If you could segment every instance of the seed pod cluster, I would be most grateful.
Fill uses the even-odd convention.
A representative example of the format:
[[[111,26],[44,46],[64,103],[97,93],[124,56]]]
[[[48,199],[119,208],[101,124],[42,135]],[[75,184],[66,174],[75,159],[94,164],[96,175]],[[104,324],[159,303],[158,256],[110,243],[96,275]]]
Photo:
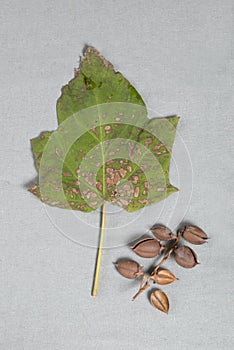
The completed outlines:
[[[182,244],[181,237],[186,241],[192,244],[200,245],[206,242],[208,238],[205,232],[197,226],[191,225],[186,226],[175,234],[168,227],[161,225],[155,225],[150,229],[155,238],[149,237],[140,240],[131,247],[134,253],[143,258],[161,258],[160,262],[155,267],[153,271],[149,273],[143,271],[143,267],[137,262],[133,260],[122,260],[115,264],[117,271],[124,277],[130,279],[136,279],[141,277],[141,283],[138,292],[134,295],[133,300],[134,300],[145,290],[150,287],[151,282],[161,285],[167,285],[179,280],[172,272],[160,267],[171,257],[173,257],[178,265],[185,268],[192,268],[199,264],[198,262],[196,253],[188,246]],[[151,304],[157,309],[167,314],[169,310],[169,300],[166,294],[160,290],[156,290],[150,294],[150,298]],[[166,241],[165,245],[161,244]]]

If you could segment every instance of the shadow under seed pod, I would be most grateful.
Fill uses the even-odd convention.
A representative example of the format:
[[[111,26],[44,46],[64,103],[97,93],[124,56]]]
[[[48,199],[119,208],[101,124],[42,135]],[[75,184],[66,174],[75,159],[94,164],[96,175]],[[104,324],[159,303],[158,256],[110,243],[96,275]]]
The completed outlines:
[[[174,257],[177,264],[185,268],[190,268],[194,267],[198,264],[197,257],[195,253],[190,247],[186,246],[178,246],[174,251]]]
[[[162,247],[158,241],[153,238],[148,238],[141,240],[135,244],[132,248],[133,251],[138,255],[144,258],[152,258],[157,256],[160,252],[162,248]]]

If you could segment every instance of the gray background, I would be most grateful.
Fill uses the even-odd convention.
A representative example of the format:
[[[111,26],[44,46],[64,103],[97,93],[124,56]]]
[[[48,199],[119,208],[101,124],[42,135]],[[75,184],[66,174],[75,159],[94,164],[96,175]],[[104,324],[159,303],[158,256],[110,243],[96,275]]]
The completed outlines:
[[[233,1],[197,1],[110,1],[52,0],[22,1],[1,1],[1,49],[2,53],[1,74],[1,165],[0,184],[1,188],[0,285],[0,350],[37,350],[114,349],[232,349],[234,345],[232,333],[233,309],[233,193],[233,107]],[[164,288],[170,298],[171,308],[168,316],[158,312],[149,304],[146,293],[133,303],[130,299],[137,289],[137,283],[123,279],[114,270],[112,262],[123,256],[134,257],[127,246],[104,250],[98,298],[91,298],[90,292],[96,249],[76,244],[63,236],[49,219],[44,205],[26,191],[27,185],[36,176],[29,139],[38,135],[40,131],[55,129],[57,124],[55,106],[61,88],[73,75],[73,67],[77,66],[79,57],[85,44],[90,44],[98,48],[135,86],[142,95],[148,107],[164,115],[177,113],[182,116],[179,131],[188,148],[194,172],[192,197],[184,220],[193,222],[203,227],[211,238],[209,244],[196,248],[201,264],[191,271],[184,270],[170,261],[167,265],[181,280]],[[152,223],[157,212],[156,205],[147,209],[141,217],[141,225],[147,229],[147,224]],[[79,221],[77,231],[84,236],[89,227]],[[119,217],[112,217],[108,225],[114,227]],[[137,234],[136,228],[126,227],[126,233]]]

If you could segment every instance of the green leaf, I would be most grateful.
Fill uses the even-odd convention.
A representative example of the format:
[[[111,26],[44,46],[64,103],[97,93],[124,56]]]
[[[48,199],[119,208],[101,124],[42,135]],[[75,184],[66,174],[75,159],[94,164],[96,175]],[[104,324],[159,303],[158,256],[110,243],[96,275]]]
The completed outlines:
[[[47,204],[54,206],[87,212],[93,211],[102,205],[104,200],[120,206],[130,212],[137,210],[160,201],[177,190],[169,181],[169,171],[172,148],[179,118],[176,116],[164,118],[149,119],[143,100],[136,90],[119,72],[115,72],[112,65],[101,56],[96,49],[88,47],[74,78],[62,89],[62,93],[57,103],[57,111],[59,127],[56,132],[46,132],[31,140],[32,148],[41,181],[29,190]]]
[[[70,81],[69,84],[62,88],[62,94],[57,102],[57,109],[58,123],[61,123],[75,113],[91,106],[104,103],[123,102],[127,102],[141,105],[145,105],[143,100],[136,90],[120,72],[115,72],[113,65],[102,56],[99,53],[94,47],[88,47],[85,52],[84,59],[81,59],[80,67],[75,72],[75,78]]]

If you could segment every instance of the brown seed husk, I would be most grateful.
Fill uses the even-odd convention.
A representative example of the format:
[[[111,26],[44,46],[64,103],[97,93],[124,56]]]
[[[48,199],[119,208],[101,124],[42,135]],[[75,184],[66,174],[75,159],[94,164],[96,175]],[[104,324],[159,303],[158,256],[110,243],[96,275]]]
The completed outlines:
[[[160,253],[161,247],[160,243],[156,240],[153,238],[146,238],[142,240],[141,240],[135,244],[132,248],[133,251],[138,255],[144,258],[151,258],[155,257]]]
[[[187,226],[184,231],[183,234],[183,238],[187,241],[193,244],[198,245],[204,244],[208,238],[208,237],[204,231],[198,227],[196,226]]]
[[[170,284],[177,280],[177,279],[174,274],[170,271],[168,270],[162,269],[158,271],[157,272],[153,277],[154,277],[154,282],[160,285],[165,285]]]
[[[168,241],[175,238],[175,236],[171,231],[171,230],[164,226],[157,226],[155,225],[150,229],[153,234],[154,234],[156,238],[162,241]]]
[[[195,253],[190,247],[186,246],[181,246],[177,248],[176,248],[174,252],[174,256],[177,263],[178,264],[183,267],[186,268],[191,268],[197,265],[198,264],[196,255]]]
[[[143,274],[142,269],[142,267],[136,262],[132,260],[123,260],[115,264],[115,266],[119,273],[124,277],[129,279],[133,279],[137,278]]]
[[[150,298],[151,304],[156,308],[161,311],[165,313],[168,313],[169,309],[169,301],[167,296],[164,292],[160,290],[156,290],[155,292],[151,293]]]

